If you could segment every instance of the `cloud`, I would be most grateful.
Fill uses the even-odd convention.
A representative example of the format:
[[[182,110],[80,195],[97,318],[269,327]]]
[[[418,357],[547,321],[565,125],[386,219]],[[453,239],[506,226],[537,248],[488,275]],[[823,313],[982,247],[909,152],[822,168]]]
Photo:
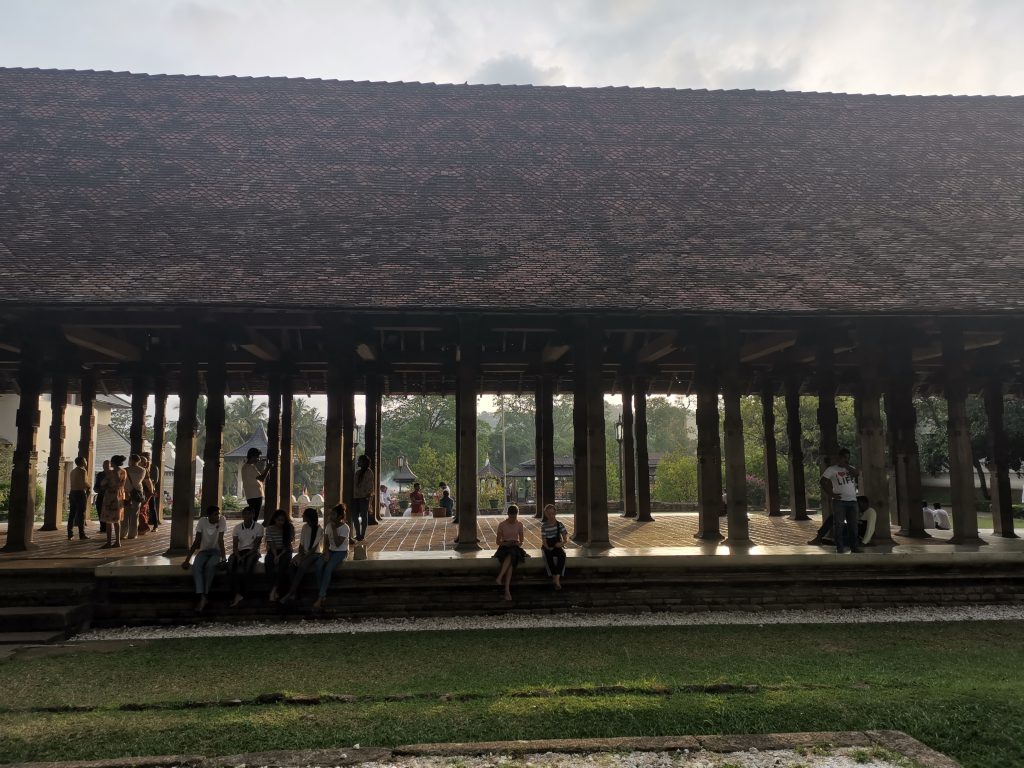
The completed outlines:
[[[496,58],[489,59],[479,66],[469,79],[469,83],[520,85],[541,85],[560,84],[563,76],[561,69],[557,67],[541,68],[524,56],[506,53]]]

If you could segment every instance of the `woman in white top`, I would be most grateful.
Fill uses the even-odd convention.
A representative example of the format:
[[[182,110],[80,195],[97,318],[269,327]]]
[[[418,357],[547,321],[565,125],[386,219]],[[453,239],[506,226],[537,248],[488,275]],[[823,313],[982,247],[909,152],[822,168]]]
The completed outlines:
[[[347,558],[349,544],[350,528],[347,522],[347,509],[344,504],[339,504],[330,512],[331,519],[326,528],[328,551],[317,561],[317,573],[319,585],[319,598],[312,606],[317,610],[323,608],[334,571]]]
[[[291,559],[291,567],[295,569],[290,589],[280,602],[284,603],[290,602],[295,599],[303,578],[307,571],[315,565],[322,548],[324,529],[320,526],[318,514],[315,508],[309,507],[304,510],[303,515],[304,524],[301,530],[298,553]]]
[[[191,548],[182,565],[183,570],[192,568],[196,594],[200,597],[195,611],[202,612],[207,604],[209,593],[217,567],[226,560],[224,537],[226,530],[226,521],[220,514],[219,507],[211,506],[206,509],[205,516],[197,521],[193,543]],[[194,567],[191,559],[195,553]]]

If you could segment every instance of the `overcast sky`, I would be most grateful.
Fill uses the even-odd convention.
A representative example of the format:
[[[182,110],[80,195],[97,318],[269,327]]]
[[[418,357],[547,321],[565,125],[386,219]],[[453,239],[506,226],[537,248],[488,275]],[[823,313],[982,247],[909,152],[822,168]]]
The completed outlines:
[[[616,85],[709,88],[746,88],[888,93],[1024,94],[1024,0],[561,0],[490,2],[483,0],[29,0],[0,0],[0,66],[127,70],[154,73],[276,75],[350,79],[591,86]]]

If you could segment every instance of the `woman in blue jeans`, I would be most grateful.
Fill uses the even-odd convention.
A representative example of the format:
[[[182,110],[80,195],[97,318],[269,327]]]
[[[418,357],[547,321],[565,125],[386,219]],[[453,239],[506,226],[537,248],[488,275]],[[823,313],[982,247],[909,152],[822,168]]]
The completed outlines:
[[[340,504],[332,509],[330,522],[325,526],[328,545],[328,550],[317,562],[317,574],[319,585],[319,596],[317,601],[313,604],[313,608],[318,610],[324,607],[334,571],[347,557],[349,544],[350,528],[347,522],[347,509],[344,504]]]

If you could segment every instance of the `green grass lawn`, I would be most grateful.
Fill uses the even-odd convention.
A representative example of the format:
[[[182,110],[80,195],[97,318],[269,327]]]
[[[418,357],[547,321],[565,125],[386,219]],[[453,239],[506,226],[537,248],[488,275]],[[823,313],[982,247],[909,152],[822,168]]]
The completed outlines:
[[[866,729],[901,729],[970,767],[1024,765],[1024,622],[938,624],[588,629],[398,633],[153,641],[105,652],[89,651],[0,662],[0,761],[80,759],[178,752],[225,754],[239,751],[435,741]],[[312,705],[249,703],[262,693],[352,694],[360,700]],[[708,693],[691,688],[719,682],[761,686],[753,693]],[[242,698],[243,703],[187,708],[187,704]],[[41,712],[42,707],[89,707],[87,711]]]

